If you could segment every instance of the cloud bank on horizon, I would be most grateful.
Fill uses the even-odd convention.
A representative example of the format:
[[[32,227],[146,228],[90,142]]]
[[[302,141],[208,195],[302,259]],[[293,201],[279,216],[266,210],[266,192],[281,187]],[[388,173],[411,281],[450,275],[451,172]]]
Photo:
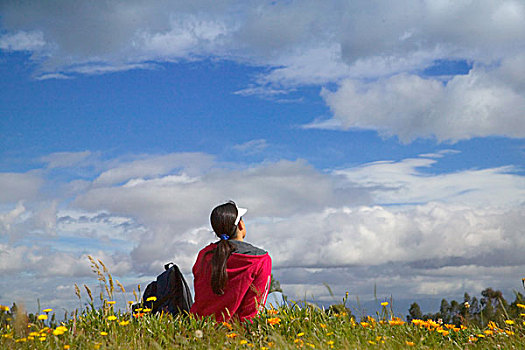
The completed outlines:
[[[315,294],[318,301],[331,300],[322,283],[329,283],[334,290],[343,294],[346,287],[366,299],[372,285],[381,281],[382,291],[396,295],[426,297],[444,293],[450,295],[468,290],[480,290],[488,284],[498,282],[498,287],[511,289],[525,264],[522,253],[525,248],[524,213],[525,179],[510,167],[431,175],[423,172],[423,168],[431,167],[449,152],[398,161],[375,162],[333,171],[319,171],[304,161],[283,161],[232,168],[205,154],[196,153],[141,156],[135,159],[103,161],[93,153],[68,154],[71,164],[54,162],[56,154],[45,157],[43,166],[26,173],[0,174],[0,190],[13,193],[0,203],[3,208],[16,201],[16,207],[0,216],[3,235],[9,239],[1,245],[0,270],[4,276],[15,276],[28,271],[40,279],[25,282],[36,289],[3,291],[2,297],[7,299],[43,297],[36,286],[40,280],[82,280],[92,275],[86,255],[91,254],[103,260],[114,274],[120,276],[132,286],[138,274],[153,276],[166,261],[174,259],[188,275],[199,248],[214,240],[207,218],[213,205],[232,198],[249,208],[248,223],[250,239],[272,253],[275,272],[290,295]],[[52,178],[58,169],[79,171],[96,163],[99,170],[92,180],[78,178],[58,183]],[[44,194],[51,184],[54,194]],[[64,283],[64,293],[73,291]]]
[[[518,140],[525,137],[525,3],[518,1],[399,1],[386,3],[366,1],[271,1],[130,1],[95,2],[75,1],[3,1],[0,5],[0,50],[6,54],[24,54],[36,81],[77,79],[120,72],[168,69],[166,65],[207,60],[261,68],[247,85],[231,93],[248,98],[256,95],[267,102],[299,102],[308,98],[301,89],[315,86],[329,113],[301,125],[299,129],[347,132],[372,129],[385,139],[394,138],[407,147],[423,139],[436,142],[436,152],[401,158],[387,154],[379,161],[364,160],[358,164],[338,163],[318,170],[305,156],[290,161],[285,156],[237,163],[222,159],[216,154],[185,149],[156,154],[132,152],[109,156],[94,150],[53,152],[31,162],[31,171],[0,171],[0,272],[9,279],[0,281],[0,304],[21,298],[30,303],[39,298],[54,307],[75,306],[73,283],[81,284],[92,276],[87,254],[100,258],[129,288],[158,272],[161,265],[174,259],[188,275],[199,248],[215,239],[207,222],[212,206],[231,198],[250,209],[247,220],[250,240],[271,252],[275,272],[287,294],[297,297],[314,295],[319,302],[332,300],[323,284],[328,283],[337,295],[349,290],[366,299],[376,283],[381,293],[409,299],[477,293],[489,286],[511,292],[525,268],[525,182],[522,158],[504,166],[442,171],[439,166],[460,153],[455,144],[494,136]],[[275,151],[275,140],[259,137],[232,147],[241,157]]]
[[[142,1],[108,1],[101,3],[87,3],[82,1],[28,2],[7,1],[0,5],[4,33],[0,38],[0,50],[29,52],[36,67],[34,74],[37,79],[68,78],[86,74],[101,74],[137,69],[155,69],[161,63],[210,58],[234,61],[242,64],[268,67],[268,71],[255,78],[254,84],[239,93],[275,95],[298,86],[336,83],[335,87],[323,91],[322,96],[333,113],[328,119],[312,121],[307,127],[347,129],[356,128],[376,130],[387,136],[397,136],[403,143],[419,138],[435,138],[440,141],[455,141],[492,135],[525,137],[525,68],[525,6],[521,1],[486,0],[474,2],[426,1],[397,1],[393,3],[362,1],[297,2],[205,1],[160,1],[153,4]],[[425,76],[424,71],[439,61],[464,60],[473,66],[465,75],[446,76]]]

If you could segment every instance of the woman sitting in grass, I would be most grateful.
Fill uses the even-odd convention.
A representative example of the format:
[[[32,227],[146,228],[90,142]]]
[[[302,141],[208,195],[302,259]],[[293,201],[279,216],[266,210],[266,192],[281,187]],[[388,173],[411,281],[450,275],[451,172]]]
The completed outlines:
[[[195,296],[195,301],[190,311],[199,316],[213,315],[218,322],[227,321],[233,318],[241,321],[248,320],[255,316],[260,309],[264,307],[271,283],[271,258],[267,252],[243,241],[246,235],[246,227],[242,218],[247,209],[237,207],[234,202],[230,201],[213,209],[210,217],[212,228],[220,240],[207,246],[200,251],[193,267]]]

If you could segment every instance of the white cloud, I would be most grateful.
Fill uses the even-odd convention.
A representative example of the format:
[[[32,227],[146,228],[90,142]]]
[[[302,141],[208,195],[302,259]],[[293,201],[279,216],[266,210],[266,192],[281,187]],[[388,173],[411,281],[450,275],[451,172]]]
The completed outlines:
[[[0,190],[1,196],[0,203],[14,203],[20,201],[34,199],[37,195],[39,190],[43,183],[42,178],[35,172],[27,172],[25,173],[0,173]]]
[[[35,77],[36,80],[40,80],[55,79],[59,80],[60,79],[65,80],[72,79],[72,77],[61,73],[44,73],[46,74],[42,74]]]
[[[360,61],[384,59],[392,68],[391,73],[399,72],[401,66],[393,62],[411,61],[409,67],[441,58],[458,57],[488,62],[513,55],[523,49],[525,8],[519,1],[485,1],[473,3],[425,2],[399,1],[388,6],[367,1],[293,2],[263,4],[251,2],[221,1],[193,1],[191,5],[181,2],[112,1],[107,3],[89,5],[73,2],[40,3],[36,2],[14,2],[3,5],[3,27],[11,33],[41,33],[54,47],[54,55],[47,57],[48,67],[63,69],[75,63],[103,62],[110,63],[142,63],[154,60],[175,60],[203,55],[228,58],[276,67],[290,68],[292,82],[309,71],[316,77],[316,67],[328,79],[339,78]],[[38,51],[42,40],[36,45],[24,45]],[[62,21],[47,21],[60,14]],[[277,81],[287,75],[278,74]],[[434,52],[431,56],[424,53]]]
[[[425,158],[441,158],[448,154],[455,154],[460,153],[459,151],[452,149],[443,149],[445,150],[441,150],[435,153],[420,154],[419,156]]]
[[[252,140],[244,143],[242,144],[234,145],[233,148],[234,149],[240,152],[250,154],[254,154],[259,153],[266,149],[268,146],[267,140],[263,139],[255,139],[257,140]]]
[[[45,42],[43,37],[43,33],[39,31],[31,32],[20,31],[13,34],[5,34],[0,37],[0,49],[11,51],[36,51],[41,49],[45,46]]]
[[[491,135],[524,137],[525,90],[523,86],[525,41],[525,4],[514,0],[464,2],[432,1],[399,1],[388,5],[366,1],[314,1],[269,3],[226,1],[159,2],[114,1],[87,5],[81,2],[12,2],[2,5],[2,24],[6,33],[0,38],[0,49],[33,51],[32,59],[38,62],[37,79],[62,78],[78,74],[100,74],[133,69],[155,69],[159,63],[211,58],[229,60],[268,68],[249,86],[236,92],[242,95],[258,94],[266,99],[308,85],[341,84],[336,92],[323,91],[323,96],[335,115],[326,122],[315,121],[308,126],[342,129],[361,128],[376,130],[387,136],[397,135],[404,143],[420,137],[433,137],[440,141],[454,141]],[[474,68],[467,76],[451,76],[446,86],[438,79],[424,79],[417,73],[432,65],[437,60],[466,60],[474,64]],[[298,97],[280,102],[298,101]],[[498,69],[486,68],[501,64]],[[49,22],[48,18],[62,18]]]
[[[47,155],[39,159],[47,164],[47,168],[52,169],[54,168],[71,167],[83,162],[93,154],[89,151],[85,151],[81,152],[58,152]]]
[[[323,90],[322,96],[332,111],[339,127],[346,129],[352,128],[377,130],[385,136],[397,136],[402,142],[410,142],[419,137],[428,138],[435,138],[441,141],[456,141],[480,136],[499,135],[514,137],[525,137],[525,89],[517,81],[522,78],[510,77],[507,72],[522,73],[513,60],[509,62],[505,61],[498,68],[474,67],[468,75],[457,75],[445,84],[435,79],[424,79],[415,75],[402,74],[368,83],[364,83],[354,80],[345,80],[335,92]],[[326,127],[322,123],[316,122],[316,127]]]
[[[233,94],[244,96],[248,96],[257,95],[263,97],[270,98],[274,98],[281,95],[286,95],[293,91],[293,89],[288,89],[276,88],[269,86],[250,86],[250,87],[239,90]]]
[[[110,168],[98,176],[98,177],[93,183],[101,186],[114,184],[136,178],[145,177],[147,178],[164,175],[170,172],[178,169],[182,169],[190,174],[198,173],[212,165],[213,160],[213,156],[197,153],[176,153],[152,157],[137,157],[130,161],[122,161],[118,164],[109,164]]]
[[[69,69],[70,72],[93,75],[110,73],[133,70],[140,69],[154,69],[158,68],[158,65],[147,63],[122,63],[110,64],[95,62],[90,62],[84,65],[75,66],[71,66]],[[48,75],[38,76],[42,81],[42,77],[46,77]],[[58,78],[63,78],[63,74]]]
[[[511,206],[523,204],[525,196],[525,180],[522,176],[513,174],[514,168],[508,167],[474,170],[467,170],[458,172],[433,175],[422,171],[429,168],[438,160],[425,158],[412,158],[397,162],[389,161],[382,161],[369,163],[353,168],[335,171],[334,174],[343,176],[349,181],[369,189],[375,203],[380,203],[384,205],[401,204],[426,203],[430,201],[438,201],[448,203],[460,203],[472,206]]]
[[[525,219],[522,206],[512,210],[500,210],[492,208],[476,209],[471,207],[431,203],[404,209],[398,209],[375,206],[368,207],[327,209],[323,212],[300,215],[267,225],[253,225],[252,230],[256,231],[256,237],[272,254],[276,267],[343,267],[380,265],[394,262],[405,263],[436,259],[445,264],[459,257],[466,260],[474,259],[478,265],[484,258],[486,264],[499,265],[502,261],[488,258],[488,254],[493,251],[504,251],[507,259],[518,258],[525,247],[525,242],[522,238],[524,232],[519,223]]]
[[[275,275],[293,297],[303,298],[305,293],[315,293],[318,300],[331,301],[323,282],[328,283],[338,295],[351,288],[354,294],[371,299],[372,286],[377,283],[382,293],[392,293],[407,298],[447,293],[454,296],[465,291],[479,294],[481,286],[512,289],[515,274],[525,263],[521,253],[525,249],[523,176],[511,172],[509,168],[470,170],[447,174],[432,174],[434,164],[455,151],[443,150],[418,158],[377,162],[335,171],[319,171],[303,161],[264,162],[241,168],[219,163],[204,155],[177,154],[158,156],[141,155],[107,161],[97,168],[101,175],[72,191],[57,191],[54,199],[36,197],[16,206],[5,207],[0,216],[1,231],[10,235],[0,235],[0,272],[22,278],[21,272],[26,270],[45,278],[49,286],[61,278],[90,280],[86,254],[96,255],[122,280],[136,281],[139,274],[146,274],[150,278],[159,273],[164,262],[174,261],[189,275],[198,249],[215,239],[208,222],[209,212],[215,205],[231,198],[250,209],[246,219],[249,241],[268,250],[273,258]],[[45,157],[47,165],[56,172],[93,163],[93,159],[72,153],[65,155],[63,164],[54,162],[57,155]]]

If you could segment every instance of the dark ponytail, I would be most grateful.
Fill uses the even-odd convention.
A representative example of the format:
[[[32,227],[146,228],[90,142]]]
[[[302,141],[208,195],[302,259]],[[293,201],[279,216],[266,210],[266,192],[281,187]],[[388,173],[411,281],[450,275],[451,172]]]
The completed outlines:
[[[226,267],[228,259],[235,249],[235,247],[228,239],[235,237],[237,228],[235,222],[238,212],[237,208],[234,202],[229,202],[215,207],[210,216],[211,225],[216,235],[221,238],[214,250],[208,252],[213,254],[211,261],[211,286],[214,293],[218,295],[224,294],[224,289],[228,281],[228,277]]]

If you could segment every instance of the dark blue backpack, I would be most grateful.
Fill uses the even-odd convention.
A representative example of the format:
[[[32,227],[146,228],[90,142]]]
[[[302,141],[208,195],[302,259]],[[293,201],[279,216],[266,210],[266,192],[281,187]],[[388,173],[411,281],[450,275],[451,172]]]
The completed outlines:
[[[193,302],[191,292],[178,266],[170,262],[164,266],[165,271],[158,276],[155,281],[151,282],[146,288],[143,294],[142,303],[133,305],[133,312],[140,307],[151,309],[153,313],[159,312],[170,313],[174,315],[184,312],[189,312]]]

